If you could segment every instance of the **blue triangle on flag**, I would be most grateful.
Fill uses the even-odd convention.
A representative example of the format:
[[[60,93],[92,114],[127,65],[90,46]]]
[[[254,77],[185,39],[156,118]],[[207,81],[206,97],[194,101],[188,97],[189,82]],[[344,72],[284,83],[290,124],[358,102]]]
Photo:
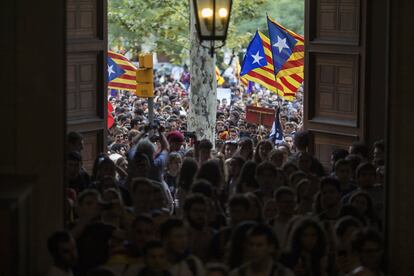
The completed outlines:
[[[119,65],[114,62],[112,58],[108,57],[107,63],[108,81],[109,82],[119,77],[125,73],[125,70],[120,67]]]

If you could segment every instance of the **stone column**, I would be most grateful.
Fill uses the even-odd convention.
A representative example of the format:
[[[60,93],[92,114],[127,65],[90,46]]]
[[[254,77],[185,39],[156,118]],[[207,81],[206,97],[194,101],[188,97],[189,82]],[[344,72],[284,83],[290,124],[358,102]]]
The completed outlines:
[[[190,41],[191,45],[190,56],[190,71],[191,77],[190,81],[191,85],[189,100],[188,129],[190,131],[195,131],[199,140],[206,138],[210,140],[214,146],[215,138],[216,110],[217,108],[217,84],[215,74],[215,58],[210,56],[209,50],[201,46],[199,42],[195,25],[196,21],[192,1],[190,1],[190,11],[191,15],[190,28]]]

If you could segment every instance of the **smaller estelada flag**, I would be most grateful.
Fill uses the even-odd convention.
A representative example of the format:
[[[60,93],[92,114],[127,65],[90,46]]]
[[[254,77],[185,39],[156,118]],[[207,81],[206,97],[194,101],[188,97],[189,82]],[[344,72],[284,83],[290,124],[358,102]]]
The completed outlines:
[[[278,109],[272,126],[271,132],[269,136],[269,140],[271,141],[276,145],[280,143],[284,142],[283,130],[280,121],[280,109]]]
[[[111,89],[126,90],[134,92],[136,91],[136,72],[137,68],[124,56],[118,53],[108,51],[107,63],[108,83],[108,88]]]

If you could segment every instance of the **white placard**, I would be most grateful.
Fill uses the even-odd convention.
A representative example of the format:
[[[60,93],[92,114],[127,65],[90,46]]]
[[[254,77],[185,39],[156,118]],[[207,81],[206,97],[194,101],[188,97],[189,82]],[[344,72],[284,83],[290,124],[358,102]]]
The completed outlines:
[[[222,100],[225,99],[227,100],[227,106],[229,106],[231,101],[231,89],[227,88],[217,88],[217,99],[220,100],[220,104],[222,104]]]

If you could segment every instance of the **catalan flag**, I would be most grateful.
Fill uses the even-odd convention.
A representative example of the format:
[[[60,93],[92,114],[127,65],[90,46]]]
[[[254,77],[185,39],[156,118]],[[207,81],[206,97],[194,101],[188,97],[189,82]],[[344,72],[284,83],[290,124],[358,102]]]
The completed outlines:
[[[278,89],[282,89],[282,86],[276,82],[274,71],[272,55],[269,38],[259,31],[257,31],[254,37],[250,43],[247,49],[242,65],[240,76],[249,81],[257,83],[278,94]]]
[[[225,81],[223,77],[222,78],[220,70],[216,65],[215,69],[216,75],[217,85],[221,86]]]
[[[125,90],[135,92],[137,83],[136,82],[136,71],[137,69],[127,58],[120,54],[114,52],[108,51],[107,63],[108,79],[108,88],[112,89]]]
[[[274,71],[278,85],[279,92],[285,99],[293,99],[298,89],[301,85],[304,79],[304,38],[297,34],[285,28],[269,17],[268,18],[268,24],[271,48],[273,60]]]

